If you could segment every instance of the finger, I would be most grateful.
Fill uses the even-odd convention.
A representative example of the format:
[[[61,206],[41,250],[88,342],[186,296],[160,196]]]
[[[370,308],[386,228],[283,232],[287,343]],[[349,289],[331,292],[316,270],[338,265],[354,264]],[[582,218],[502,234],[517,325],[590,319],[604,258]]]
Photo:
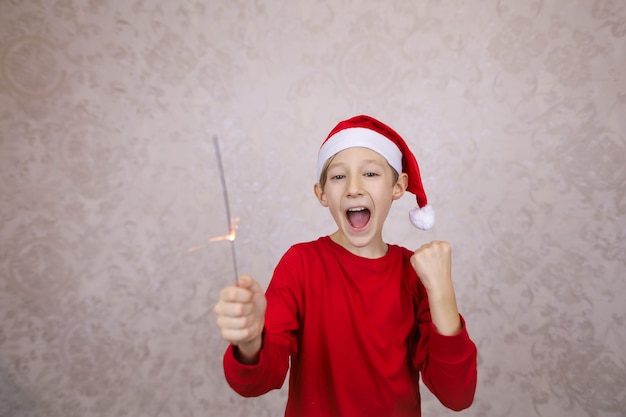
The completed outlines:
[[[249,289],[250,291],[257,292],[263,292],[262,288],[258,282],[248,275],[243,275],[239,277],[238,283],[238,287]]]
[[[417,253],[415,254],[424,252],[428,250],[432,247],[433,242],[428,242],[422,245],[414,252]]]
[[[428,242],[422,245],[421,248],[431,248],[436,247],[442,242],[433,240],[433,241]]]
[[[223,339],[231,343],[236,344],[247,341],[251,338],[254,330],[250,328],[243,329],[222,329],[221,334]]]
[[[446,241],[434,241],[430,242],[429,246],[442,249],[448,249],[450,248],[450,244]]]
[[[263,295],[264,293],[263,289],[259,283],[247,275],[242,275],[239,279],[237,287],[242,288],[249,290],[252,294],[251,293],[251,298],[252,298],[258,295]]]
[[[238,302],[242,303],[249,302],[253,295],[253,294],[249,289],[235,286],[228,286],[221,289],[219,297],[220,301],[229,302]]]
[[[255,282],[250,275],[240,275],[237,281],[237,286],[243,288],[248,288]]]
[[[218,316],[239,317],[248,315],[252,312],[253,308],[253,303],[227,302],[220,302],[215,306],[214,311]]]
[[[444,241],[431,241],[419,247],[414,253],[435,252],[451,252],[451,248],[449,243]]]
[[[249,288],[250,290],[253,294],[253,296],[256,294],[262,294],[264,293],[263,289],[259,283],[253,280],[252,283]]]
[[[216,322],[218,326],[222,331],[227,330],[240,330],[245,329],[251,327],[252,318],[250,316],[234,317],[223,316],[219,316]]]

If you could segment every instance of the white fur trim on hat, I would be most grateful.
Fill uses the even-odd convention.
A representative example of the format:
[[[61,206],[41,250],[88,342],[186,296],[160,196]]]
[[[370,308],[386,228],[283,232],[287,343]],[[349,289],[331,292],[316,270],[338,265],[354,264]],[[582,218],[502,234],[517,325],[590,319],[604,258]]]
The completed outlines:
[[[328,159],[337,153],[348,148],[355,147],[364,147],[372,150],[383,156],[388,162],[398,173],[402,173],[402,153],[395,143],[385,136],[371,129],[357,127],[355,128],[348,128],[338,132],[326,140],[319,151],[318,156],[318,179],[320,178],[324,165]]]

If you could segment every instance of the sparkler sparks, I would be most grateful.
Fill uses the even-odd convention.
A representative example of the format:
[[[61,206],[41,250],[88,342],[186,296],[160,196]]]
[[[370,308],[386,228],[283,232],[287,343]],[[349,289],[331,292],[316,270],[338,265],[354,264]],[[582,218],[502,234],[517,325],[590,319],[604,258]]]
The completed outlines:
[[[225,241],[229,241],[234,242],[236,238],[236,231],[238,227],[239,218],[237,217],[232,219],[231,220],[231,226],[229,234],[212,237],[207,240],[208,243],[211,243]],[[189,253],[208,247],[210,245],[206,244],[198,246],[187,249]]]

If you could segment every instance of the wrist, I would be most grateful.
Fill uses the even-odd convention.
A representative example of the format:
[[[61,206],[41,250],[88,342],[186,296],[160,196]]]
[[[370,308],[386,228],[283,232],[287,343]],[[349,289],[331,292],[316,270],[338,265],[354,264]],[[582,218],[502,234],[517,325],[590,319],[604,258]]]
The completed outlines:
[[[456,299],[455,291],[451,282],[446,283],[439,283],[425,287],[429,300],[439,302],[444,302]]]
[[[447,336],[452,336],[459,333],[462,329],[462,325],[456,302],[454,290],[450,287],[450,289],[440,288],[432,290],[427,290],[432,323],[439,334]]]
[[[235,355],[237,359],[241,362],[245,364],[254,364],[258,362],[262,345],[262,336],[259,336],[251,341],[247,342],[238,343],[235,347]]]
[[[443,336],[454,336],[460,333],[463,329],[461,320],[457,312],[456,317],[452,316],[448,317],[439,319],[437,323],[433,320],[433,325],[438,333]]]

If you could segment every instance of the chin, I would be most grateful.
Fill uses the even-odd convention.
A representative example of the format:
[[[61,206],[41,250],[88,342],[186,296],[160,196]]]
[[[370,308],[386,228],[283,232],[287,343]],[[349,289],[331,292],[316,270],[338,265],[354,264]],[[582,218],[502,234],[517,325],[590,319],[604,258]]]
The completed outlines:
[[[370,231],[365,231],[360,235],[352,230],[350,234],[343,233],[343,237],[348,244],[356,249],[360,249],[375,248],[382,244],[382,238],[377,238],[375,234]]]

